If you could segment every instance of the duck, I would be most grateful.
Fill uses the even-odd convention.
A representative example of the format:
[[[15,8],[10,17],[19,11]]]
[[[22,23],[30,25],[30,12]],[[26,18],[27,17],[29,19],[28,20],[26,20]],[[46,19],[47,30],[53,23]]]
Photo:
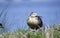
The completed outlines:
[[[36,14],[38,13],[32,12],[31,13],[27,20],[27,24],[29,27],[29,28],[37,30],[38,29],[42,27],[43,25],[43,23],[41,17]]]

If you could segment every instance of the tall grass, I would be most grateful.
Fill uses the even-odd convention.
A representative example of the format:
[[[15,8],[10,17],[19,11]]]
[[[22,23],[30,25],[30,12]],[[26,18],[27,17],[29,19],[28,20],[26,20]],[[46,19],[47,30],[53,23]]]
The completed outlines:
[[[46,36],[47,32],[50,34],[49,37],[50,38],[60,38],[60,34],[59,36],[60,32],[60,30],[56,30],[53,28],[49,28],[51,29],[44,30],[37,32],[33,32],[29,30],[19,30],[12,32],[4,32],[0,34],[0,38],[47,38],[49,36]]]
[[[33,32],[25,30],[26,31],[22,30],[17,30],[19,31],[11,32],[5,32],[1,34],[0,33],[0,38],[45,38],[45,32],[43,31],[37,32]],[[58,37],[58,32],[56,31],[55,30],[53,36],[54,34],[54,38],[58,38],[57,35]]]

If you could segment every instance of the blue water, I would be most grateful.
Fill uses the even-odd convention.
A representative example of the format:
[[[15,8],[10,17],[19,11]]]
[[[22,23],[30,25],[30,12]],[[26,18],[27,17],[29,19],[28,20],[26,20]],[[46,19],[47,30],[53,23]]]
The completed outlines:
[[[4,26],[5,28],[1,30],[12,31],[14,31],[18,29],[28,29],[27,22],[28,16],[29,16],[31,12],[36,12],[39,16],[43,16],[41,17],[42,19],[44,24],[49,24],[50,25],[60,23],[60,4],[59,6],[60,2],[59,1],[55,2],[57,1],[53,2],[55,1],[51,2],[24,2],[14,3],[12,2],[7,8],[7,10],[6,8],[2,15],[2,17],[0,17],[0,21]],[[7,3],[0,3],[0,11],[3,11],[2,10],[6,4]],[[6,12],[6,16],[5,14]],[[1,13],[2,12],[0,12],[0,13]],[[2,23],[2,21],[3,21],[3,22]]]

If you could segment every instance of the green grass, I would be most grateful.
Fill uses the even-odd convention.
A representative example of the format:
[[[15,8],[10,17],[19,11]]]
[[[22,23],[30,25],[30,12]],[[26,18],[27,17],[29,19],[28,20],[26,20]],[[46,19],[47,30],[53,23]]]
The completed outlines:
[[[45,38],[45,32],[43,31],[37,32],[33,32],[26,30],[18,30],[14,32],[5,32],[1,34],[0,33],[0,38],[24,38],[22,37],[29,38]],[[58,35],[58,31],[54,31],[53,36],[55,38],[59,38],[57,37]]]
[[[10,32],[5,32],[1,34],[0,33],[0,38],[46,38],[46,34],[45,36],[46,32],[44,30],[39,32],[32,32],[28,30],[16,30],[18,31]],[[52,34],[53,33],[53,38],[60,38],[59,36],[60,32],[60,31],[50,29],[50,30],[47,31]],[[51,34],[50,37],[51,38]],[[52,32],[52,31],[53,31],[54,32]]]
[[[19,31],[11,32],[7,32],[0,34],[0,38],[19,38],[23,37],[30,38],[42,38],[42,31],[40,32],[33,32],[29,31],[17,30]]]

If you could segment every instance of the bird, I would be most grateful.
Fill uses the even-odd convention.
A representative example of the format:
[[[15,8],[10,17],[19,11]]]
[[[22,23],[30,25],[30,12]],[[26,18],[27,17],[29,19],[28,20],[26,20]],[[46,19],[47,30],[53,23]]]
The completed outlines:
[[[2,24],[0,22],[0,28],[4,28]]]
[[[42,27],[43,25],[43,23],[41,17],[36,14],[38,13],[32,12],[31,13],[27,20],[27,24],[29,27],[29,28],[37,30],[38,29]]]

